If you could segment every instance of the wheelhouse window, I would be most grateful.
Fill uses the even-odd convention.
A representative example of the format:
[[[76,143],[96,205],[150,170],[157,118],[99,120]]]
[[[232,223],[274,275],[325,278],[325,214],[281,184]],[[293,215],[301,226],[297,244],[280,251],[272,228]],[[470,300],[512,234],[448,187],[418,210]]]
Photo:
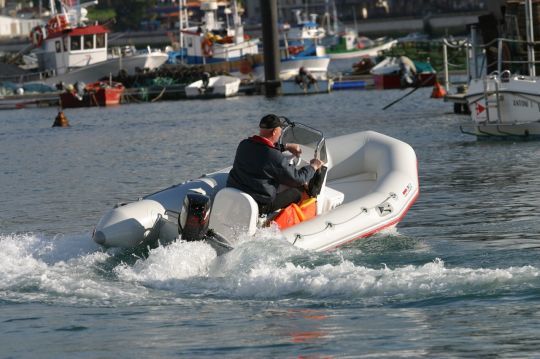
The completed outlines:
[[[103,48],[106,46],[105,41],[105,33],[100,33],[102,34],[96,34],[96,48]]]
[[[58,41],[55,41],[55,47],[56,53],[60,53],[61,51],[61,44],[60,40],[56,40]]]
[[[94,35],[83,35],[84,47],[84,49],[93,49],[94,47]]]
[[[80,50],[82,49],[81,44],[81,37],[79,36],[71,36],[70,39],[70,50],[74,51],[75,50]]]

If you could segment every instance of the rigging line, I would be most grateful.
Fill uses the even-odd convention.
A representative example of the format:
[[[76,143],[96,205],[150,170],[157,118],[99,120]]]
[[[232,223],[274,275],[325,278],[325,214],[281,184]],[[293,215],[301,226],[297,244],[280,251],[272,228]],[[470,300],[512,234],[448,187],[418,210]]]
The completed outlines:
[[[381,205],[386,202],[390,199],[397,199],[397,195],[393,192],[390,192],[387,198],[375,206],[370,208],[362,207],[360,212],[354,215],[348,219],[344,221],[335,223],[330,222],[326,222],[326,226],[322,229],[316,232],[302,235],[303,234],[296,234],[295,237],[293,244],[300,238],[311,236],[322,233],[324,231],[329,228],[344,224],[356,218],[362,214],[367,213],[371,209],[375,209],[376,207]]]

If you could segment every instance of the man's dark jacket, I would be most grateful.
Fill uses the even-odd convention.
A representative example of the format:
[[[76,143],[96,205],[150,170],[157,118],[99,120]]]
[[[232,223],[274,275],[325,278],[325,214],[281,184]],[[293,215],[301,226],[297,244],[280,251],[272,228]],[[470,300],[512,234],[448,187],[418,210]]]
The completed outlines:
[[[254,198],[256,202],[263,205],[271,203],[275,199],[278,186],[281,184],[293,187],[298,187],[308,182],[313,176],[315,172],[314,167],[307,165],[299,169],[290,164],[288,160],[279,149],[270,146],[260,141],[256,141],[256,136],[241,141],[237,149],[235,160],[227,181],[227,186],[236,188],[249,194]]]

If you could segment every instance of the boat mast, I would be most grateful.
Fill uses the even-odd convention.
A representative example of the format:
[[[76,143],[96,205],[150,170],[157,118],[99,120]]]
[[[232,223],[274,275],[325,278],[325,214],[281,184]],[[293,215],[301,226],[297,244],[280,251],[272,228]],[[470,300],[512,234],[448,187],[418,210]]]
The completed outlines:
[[[335,0],[332,1],[333,20],[333,28],[334,34],[337,34],[338,32],[338,20],[337,11],[336,7]],[[354,12],[353,13],[354,15]]]
[[[184,47],[183,42],[183,18],[184,4],[184,0],[179,0],[179,47],[180,51],[181,63],[185,62],[184,61],[183,56],[183,51]]]
[[[56,10],[55,2],[54,0],[50,0],[49,3],[51,15],[52,16],[56,15],[57,11]]]
[[[234,42],[237,44],[243,42],[243,29],[241,25],[241,21],[238,12],[237,2],[238,1],[234,0],[232,1],[233,11],[233,15],[234,37]]]
[[[526,24],[526,35],[528,54],[528,62],[529,76],[535,77],[535,64],[534,41],[534,28],[532,10],[532,0],[525,0]]]

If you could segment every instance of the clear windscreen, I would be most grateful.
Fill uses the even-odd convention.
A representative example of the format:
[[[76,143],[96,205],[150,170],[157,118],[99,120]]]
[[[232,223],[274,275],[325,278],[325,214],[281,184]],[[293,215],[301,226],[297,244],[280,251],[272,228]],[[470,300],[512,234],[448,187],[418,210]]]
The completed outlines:
[[[326,148],[324,138],[322,132],[308,126],[298,123],[294,123],[284,129],[280,141],[281,144],[292,143],[297,143],[303,147],[303,152],[307,156],[312,156],[319,158],[322,162],[327,162]]]

